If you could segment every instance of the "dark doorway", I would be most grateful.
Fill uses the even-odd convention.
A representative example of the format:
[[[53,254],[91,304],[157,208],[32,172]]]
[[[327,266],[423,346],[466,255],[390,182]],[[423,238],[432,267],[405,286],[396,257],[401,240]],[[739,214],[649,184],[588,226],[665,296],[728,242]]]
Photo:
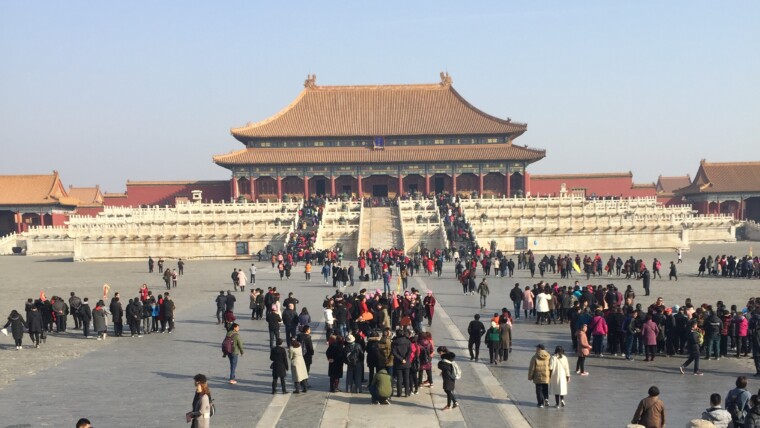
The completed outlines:
[[[342,193],[349,195],[351,195],[352,191],[352,186],[350,185],[346,185],[342,186]]]
[[[388,195],[388,186],[386,185],[373,185],[372,194],[373,197],[387,197]]]
[[[325,195],[326,193],[326,180],[322,179],[317,179],[315,185],[315,193],[318,195]]]
[[[411,194],[418,192],[418,185],[415,183],[411,184],[409,184],[409,193],[413,193]]]
[[[434,182],[434,190],[436,194],[444,193],[445,189],[444,182],[444,177],[435,177]]]

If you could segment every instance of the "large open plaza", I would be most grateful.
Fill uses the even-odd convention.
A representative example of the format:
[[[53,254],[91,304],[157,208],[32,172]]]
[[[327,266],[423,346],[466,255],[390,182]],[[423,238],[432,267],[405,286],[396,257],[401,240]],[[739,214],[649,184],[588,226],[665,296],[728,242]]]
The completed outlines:
[[[460,406],[450,412],[440,411],[446,401],[435,369],[436,385],[408,398],[393,399],[391,406],[371,406],[369,394],[328,393],[326,350],[321,306],[324,298],[336,291],[316,273],[308,283],[297,265],[290,280],[282,280],[268,262],[257,262],[256,288],[276,287],[284,296],[291,291],[312,316],[315,353],[308,394],[270,395],[269,351],[266,322],[250,320],[248,292],[238,292],[235,310],[246,352],[238,364],[238,385],[227,383],[228,364],[219,350],[225,330],[216,323],[214,298],[220,290],[232,289],[230,274],[233,268],[248,269],[249,261],[189,261],[171,294],[176,304],[176,332],[99,340],[82,338],[81,330],[50,335],[38,350],[30,346],[26,337],[24,349],[16,352],[9,337],[1,337],[0,406],[4,426],[71,426],[80,417],[87,417],[97,426],[151,427],[182,426],[193,391],[192,377],[197,373],[207,374],[218,414],[212,417],[213,426],[348,427],[379,426],[459,427],[506,426],[623,426],[633,415],[636,405],[652,384],[659,387],[668,412],[668,425],[681,426],[707,408],[710,392],[724,394],[733,387],[735,376],[755,374],[751,358],[725,358],[718,361],[702,361],[703,376],[680,375],[678,368],[685,357],[658,357],[654,363],[646,363],[638,356],[630,362],[618,357],[587,358],[588,377],[572,375],[565,408],[536,408],[533,384],[527,380],[528,364],[537,343],[543,343],[551,352],[558,344],[572,350],[568,325],[536,326],[534,320],[516,319],[513,325],[513,352],[506,363],[489,366],[484,344],[478,362],[471,362],[467,355],[467,325],[475,313],[487,318],[504,307],[512,309],[508,294],[516,281],[523,286],[539,281],[520,269],[513,278],[488,277],[491,292],[485,309],[480,309],[477,296],[465,296],[454,276],[453,263],[445,263],[442,278],[421,273],[410,279],[409,285],[420,290],[432,290],[438,302],[431,330],[436,346],[445,345],[456,354],[463,374],[456,388]],[[143,282],[155,293],[166,291],[160,274],[149,274],[147,262],[73,263],[67,260],[8,256],[0,258],[3,277],[0,313],[23,309],[24,302],[44,290],[47,296],[68,296],[71,291],[97,301],[105,281],[125,299],[136,297]],[[582,284],[634,285],[637,303],[647,306],[662,296],[666,305],[681,305],[688,296],[695,304],[723,302],[743,307],[748,298],[758,294],[757,280],[718,278],[695,278],[700,257],[712,254],[750,254],[753,242],[693,246],[678,266],[679,281],[653,280],[650,297],[644,297],[641,281],[608,276],[562,280],[555,273],[543,280],[569,286],[576,279]],[[649,262],[655,256],[664,261],[676,260],[676,253],[659,252],[632,254]],[[382,288],[382,282],[357,282],[345,292]],[[750,380],[750,392],[760,388],[760,381]],[[175,260],[166,260],[166,266],[175,268]],[[568,352],[570,362],[574,366],[575,354]]]

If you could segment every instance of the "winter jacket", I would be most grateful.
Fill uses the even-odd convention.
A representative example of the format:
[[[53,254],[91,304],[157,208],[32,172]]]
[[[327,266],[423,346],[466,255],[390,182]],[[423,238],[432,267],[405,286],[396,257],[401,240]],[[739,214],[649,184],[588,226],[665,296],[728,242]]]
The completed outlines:
[[[550,380],[550,354],[544,350],[539,350],[531,359],[529,369],[528,378],[536,384],[548,384]]]
[[[272,373],[273,377],[284,377],[288,370],[288,357],[285,349],[281,346],[275,346],[270,352],[270,359],[273,363],[272,364]]]
[[[92,311],[93,328],[95,332],[102,332],[106,331],[106,319],[104,307],[96,306],[95,310]]]
[[[233,341],[233,355],[244,355],[243,344],[239,334],[233,330],[230,331],[225,335],[228,337],[232,337]]]
[[[381,337],[378,341],[378,367],[389,367],[393,365],[393,356],[391,350],[392,346],[390,337]]]
[[[282,320],[279,314],[275,312],[270,312],[266,319],[268,323],[268,330],[271,331],[279,331],[280,329],[280,324]]]
[[[749,324],[746,318],[742,314],[738,314],[734,321],[736,324],[737,329],[736,329],[738,337],[743,337],[747,336]]]
[[[657,345],[657,338],[660,328],[651,320],[644,323],[642,328],[641,335],[643,340],[645,344],[650,346]]]
[[[750,410],[746,416],[744,421],[743,428],[760,428],[760,405],[752,408]]]
[[[28,326],[19,313],[14,316],[9,316],[7,322],[3,328],[11,327],[12,336],[17,340],[22,339],[24,334],[24,329]]]
[[[288,355],[291,362],[291,370],[292,378],[293,382],[300,382],[306,380],[309,376],[307,372],[306,365],[303,355],[303,348],[299,346],[300,347],[293,347],[289,348]]]
[[[377,388],[377,394],[380,399],[386,399],[392,396],[392,390],[391,377],[384,368],[378,371],[373,378],[371,384]]]
[[[596,315],[592,320],[590,326],[591,334],[595,336],[597,335],[606,336],[608,332],[607,324],[604,318],[600,315]]]
[[[403,336],[398,336],[391,341],[391,352],[394,358],[394,365],[403,368],[411,368],[411,355],[412,351],[409,339]]]
[[[511,349],[512,345],[512,335],[511,337],[512,332],[511,323],[504,323],[499,326],[500,334],[500,349]]]
[[[638,406],[633,419],[631,423],[642,425],[648,428],[660,428],[664,427],[666,422],[665,417],[665,410],[664,403],[660,400],[658,396],[650,396],[641,400]]]
[[[441,359],[438,363],[438,368],[441,372],[441,374],[443,385],[443,391],[454,391],[455,385],[456,380],[454,375],[452,362],[455,357],[455,353],[449,352],[441,355]]]
[[[705,410],[702,414],[701,418],[708,421],[712,422],[716,428],[727,428],[732,423],[732,419],[730,413],[726,410],[719,406],[717,407],[712,407]]]

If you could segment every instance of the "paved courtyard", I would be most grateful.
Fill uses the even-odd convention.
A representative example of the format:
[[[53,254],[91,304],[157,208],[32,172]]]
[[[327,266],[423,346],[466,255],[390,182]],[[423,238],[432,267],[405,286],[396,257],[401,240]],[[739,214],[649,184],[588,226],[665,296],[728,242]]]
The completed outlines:
[[[233,268],[247,268],[248,261],[189,261],[178,288],[172,292],[177,308],[175,334],[149,334],[141,338],[109,338],[105,341],[83,340],[78,330],[51,336],[39,350],[27,347],[17,352],[10,337],[0,336],[0,426],[72,426],[79,417],[89,417],[96,426],[151,427],[185,426],[184,415],[189,409],[193,394],[193,374],[207,373],[218,413],[211,420],[212,426],[349,427],[380,426],[395,427],[586,426],[625,427],[650,384],[659,386],[668,411],[668,426],[682,426],[706,409],[710,392],[727,393],[737,375],[754,373],[750,360],[730,358],[702,363],[705,377],[683,376],[676,370],[682,359],[658,357],[653,365],[607,357],[587,360],[588,377],[573,376],[564,410],[535,408],[533,385],[527,379],[527,367],[536,343],[544,343],[550,351],[558,344],[571,349],[568,326],[539,326],[519,319],[513,328],[514,348],[508,363],[492,367],[483,363],[488,351],[481,352],[481,361],[473,364],[466,356],[466,327],[475,312],[486,315],[511,306],[507,294],[516,281],[523,286],[533,283],[526,271],[518,271],[516,278],[489,278],[491,293],[486,310],[480,311],[477,296],[463,296],[449,263],[442,278],[419,276],[410,281],[410,286],[433,290],[439,302],[432,330],[436,345],[446,345],[456,353],[464,373],[456,388],[461,408],[441,413],[445,400],[437,372],[438,385],[408,399],[396,399],[390,407],[369,405],[369,394],[329,394],[320,302],[334,291],[315,274],[312,282],[305,282],[299,265],[290,281],[281,281],[269,264],[258,263],[257,287],[277,286],[282,295],[292,290],[312,315],[316,352],[310,383],[315,387],[305,395],[271,395],[266,323],[249,319],[247,292],[238,294],[236,310],[246,351],[238,366],[238,385],[226,384],[228,362],[221,358],[220,344],[225,332],[214,319],[214,299],[219,290],[231,288],[229,276]],[[0,258],[0,313],[3,317],[13,309],[23,311],[24,301],[44,289],[48,297],[58,294],[66,298],[71,290],[95,303],[105,281],[126,300],[136,295],[141,283],[147,283],[154,292],[164,291],[160,275],[147,273],[147,263],[75,263],[59,260],[9,256]],[[651,302],[644,297],[640,282],[615,278],[591,278],[590,284],[614,283],[621,289],[631,282],[645,307],[661,295],[668,305],[680,304],[689,296],[697,304],[721,300],[741,307],[751,295],[760,295],[760,281],[695,278],[698,259],[709,254],[747,254],[753,243],[693,246],[679,266],[679,281],[653,280]],[[633,254],[650,264],[653,257],[661,258],[665,267],[675,253]],[[357,283],[356,289],[381,287],[380,283]],[[749,389],[757,392],[760,381],[751,379]],[[548,275],[547,281],[560,281],[558,275]]]

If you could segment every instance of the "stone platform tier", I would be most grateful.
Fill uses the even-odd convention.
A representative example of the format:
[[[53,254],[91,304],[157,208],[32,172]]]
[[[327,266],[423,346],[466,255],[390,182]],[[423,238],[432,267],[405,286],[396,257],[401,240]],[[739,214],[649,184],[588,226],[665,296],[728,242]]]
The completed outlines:
[[[565,252],[635,250],[643,249],[654,250],[688,249],[690,243],[735,242],[735,230],[738,223],[729,215],[695,215],[690,205],[664,207],[653,198],[634,198],[618,200],[589,200],[576,196],[545,198],[479,199],[462,200],[461,205],[471,224],[480,245],[489,246],[493,240],[499,250],[510,252],[531,249],[535,251],[558,251]]]
[[[335,249],[338,245],[342,246],[345,257],[352,258],[356,256],[357,248],[357,242],[359,239],[362,213],[364,209],[360,201],[327,201],[323,210],[321,222],[314,247],[317,249]]]
[[[446,248],[446,243],[445,232],[435,199],[424,199],[422,200],[399,200],[399,206],[400,224],[406,251],[411,252],[419,251],[422,246],[430,250]]]
[[[174,208],[162,207],[138,208],[108,207],[96,217],[76,216],[71,217],[67,227],[44,227],[32,228],[24,235],[28,255],[60,255],[72,257],[76,260],[144,259],[148,256],[170,258],[206,258],[217,259],[247,257],[271,245],[275,252],[283,247],[289,234],[293,231],[301,201],[281,203],[218,203],[208,204],[192,203],[179,205]]]

